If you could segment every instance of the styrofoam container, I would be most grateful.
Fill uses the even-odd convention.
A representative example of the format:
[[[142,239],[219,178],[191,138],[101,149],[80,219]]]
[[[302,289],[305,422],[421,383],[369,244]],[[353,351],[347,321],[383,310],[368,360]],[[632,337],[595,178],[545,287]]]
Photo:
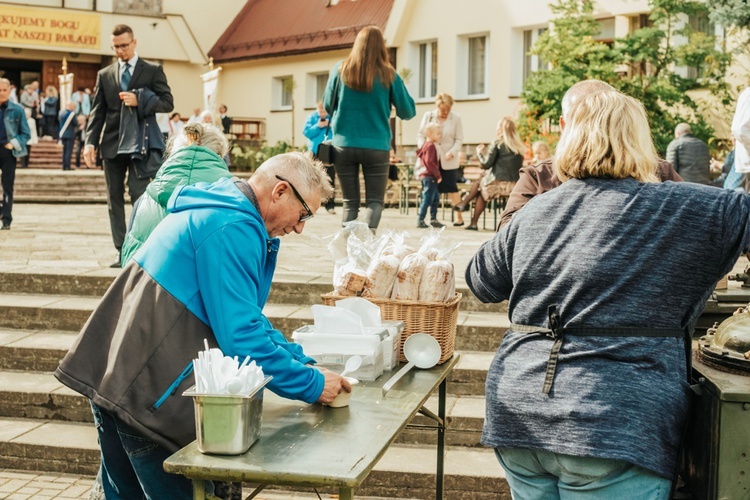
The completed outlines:
[[[313,325],[306,325],[294,331],[291,338],[301,346],[305,354],[315,360],[318,366],[324,367],[337,371],[343,370],[345,363],[351,356],[358,355],[362,357],[362,363],[359,369],[349,375],[362,381],[374,381],[384,372],[384,348],[388,341],[389,334],[387,329],[381,328],[366,328],[367,333],[359,334],[333,334],[316,332]]]
[[[202,394],[195,392],[195,385],[183,392],[183,396],[192,396],[194,402],[197,444],[199,451],[206,454],[237,455],[245,453],[260,437],[262,408],[264,387],[273,378],[269,376],[265,378],[262,384],[247,396],[243,396],[223,394]]]
[[[405,323],[403,321],[393,320],[386,320],[381,323],[383,327],[387,329],[389,333],[389,337],[384,349],[384,369],[389,371],[394,369],[398,363],[398,358],[401,342],[401,337],[405,327]]]

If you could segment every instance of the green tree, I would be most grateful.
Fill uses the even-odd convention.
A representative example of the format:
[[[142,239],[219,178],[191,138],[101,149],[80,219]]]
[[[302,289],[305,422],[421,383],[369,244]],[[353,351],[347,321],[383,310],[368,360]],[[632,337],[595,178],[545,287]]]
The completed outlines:
[[[527,81],[522,94],[526,114],[521,121],[522,131],[530,141],[534,139],[533,127],[542,127],[561,114],[561,103],[564,92],[575,82],[589,78],[600,79],[643,102],[648,114],[657,150],[663,154],[672,138],[675,126],[681,122],[691,123],[696,136],[708,141],[713,134],[713,129],[705,118],[700,103],[688,91],[706,87],[725,104],[729,101],[723,79],[729,59],[728,54],[715,47],[715,37],[695,30],[689,24],[680,21],[681,15],[707,15],[706,4],[683,0],[650,0],[651,11],[647,25],[615,41],[611,47],[594,39],[601,29],[593,16],[594,6],[592,0],[559,0],[550,7],[555,17],[552,29],[540,37],[531,51],[549,64],[549,68],[532,74]],[[697,68],[695,77],[685,77],[677,73],[674,67],[689,66]],[[687,43],[675,45],[675,37],[682,37]]]

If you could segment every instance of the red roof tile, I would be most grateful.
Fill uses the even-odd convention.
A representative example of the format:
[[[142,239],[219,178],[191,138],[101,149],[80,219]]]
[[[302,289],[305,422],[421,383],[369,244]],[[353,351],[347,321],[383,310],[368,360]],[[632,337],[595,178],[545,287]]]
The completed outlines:
[[[336,5],[329,5],[329,0],[249,0],[235,19],[209,52],[216,62],[222,62],[315,52],[351,47],[358,31],[364,26],[374,25],[384,29],[395,0],[340,0]]]

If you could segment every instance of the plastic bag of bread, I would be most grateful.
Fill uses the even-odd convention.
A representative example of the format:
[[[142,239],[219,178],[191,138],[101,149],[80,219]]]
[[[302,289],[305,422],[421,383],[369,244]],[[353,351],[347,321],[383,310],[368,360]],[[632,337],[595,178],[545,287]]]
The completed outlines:
[[[382,298],[389,298],[399,269],[400,261],[395,255],[381,255],[372,261],[367,271],[367,277],[362,294],[363,297]]]
[[[425,267],[419,289],[419,301],[441,302],[445,302],[453,298],[455,293],[455,276],[453,263],[449,260],[440,259],[428,262]]]
[[[403,260],[408,255],[414,253],[414,248],[405,244],[405,240],[408,234],[404,232],[400,233],[390,232],[385,236],[391,240],[383,249],[381,255],[395,255],[399,260]]]
[[[335,294],[345,296],[353,296],[357,295],[363,290],[366,278],[366,271],[356,267],[355,261],[347,258],[344,262],[341,262],[334,266],[334,275],[333,282]]]
[[[428,263],[428,259],[423,255],[419,253],[413,253],[408,255],[401,261],[393,288],[391,298],[402,300],[419,300],[420,285],[425,268]]]

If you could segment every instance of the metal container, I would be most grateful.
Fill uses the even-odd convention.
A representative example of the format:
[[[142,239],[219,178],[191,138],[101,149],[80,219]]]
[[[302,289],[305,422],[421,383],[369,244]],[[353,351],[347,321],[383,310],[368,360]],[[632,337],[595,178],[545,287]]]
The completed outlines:
[[[195,385],[185,391],[182,395],[193,397],[195,413],[197,443],[199,451],[206,454],[237,455],[245,453],[257,440],[260,434],[264,386],[273,378],[269,376],[265,378],[262,384],[247,396],[227,395],[212,395],[195,393]]]

